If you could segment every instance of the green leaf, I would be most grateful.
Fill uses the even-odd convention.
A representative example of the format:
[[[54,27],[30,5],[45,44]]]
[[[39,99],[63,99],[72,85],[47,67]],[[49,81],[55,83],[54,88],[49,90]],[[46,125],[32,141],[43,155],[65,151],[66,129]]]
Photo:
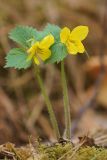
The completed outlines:
[[[10,39],[11,39],[16,42],[23,46],[24,47],[29,47],[29,42],[28,41],[33,38],[37,38],[36,37],[38,33],[39,32],[35,29],[31,27],[25,26],[17,26],[16,28],[11,31],[9,35]]]
[[[46,60],[45,63],[53,63],[62,61],[67,55],[68,54],[66,46],[62,43],[57,43],[55,44],[50,48],[52,53],[49,59]]]
[[[50,24],[48,24],[43,31],[39,31],[38,30],[37,35],[35,39],[38,41],[41,41],[44,37],[50,34],[52,34],[57,42],[58,41],[60,40],[60,30],[61,30],[58,26]]]
[[[47,24],[47,25],[44,30],[46,32],[49,34],[52,34],[57,42],[61,41],[60,40],[60,34],[61,28],[56,25],[51,24]]]
[[[31,61],[26,61],[27,57],[27,53],[23,50],[19,48],[12,48],[14,49],[10,50],[6,57],[6,63],[5,68],[9,67],[13,67],[17,69],[23,69],[21,68],[25,69],[30,67],[31,65]]]
[[[41,41],[45,36],[49,35],[49,33],[45,31],[38,31],[38,33],[36,39],[37,41]]]

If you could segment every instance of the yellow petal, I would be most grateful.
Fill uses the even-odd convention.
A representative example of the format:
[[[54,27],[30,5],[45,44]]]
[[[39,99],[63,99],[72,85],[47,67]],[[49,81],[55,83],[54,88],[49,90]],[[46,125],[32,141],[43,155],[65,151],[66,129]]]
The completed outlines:
[[[60,34],[60,38],[62,43],[66,43],[67,40],[70,35],[70,29],[66,27],[65,27],[61,30]]]
[[[28,56],[27,61],[31,60],[35,54],[37,50],[38,44],[38,42],[36,42],[31,48],[27,50]]]
[[[34,56],[34,60],[35,64],[39,65],[40,63],[36,56]]]
[[[51,55],[51,51],[48,49],[42,49],[44,50],[40,50],[38,53],[38,56],[44,61],[50,57]]]
[[[39,48],[50,48],[50,47],[54,42],[54,38],[51,34],[49,35],[44,38],[43,37],[43,41],[42,39],[41,42],[39,44]]]
[[[31,60],[35,54],[35,51],[31,52],[29,52],[29,54],[27,58],[27,61]]]
[[[79,26],[75,28],[74,28],[71,33],[70,38],[72,40],[80,40],[81,41],[85,39],[88,34],[89,30],[87,26]]]
[[[84,45],[80,42],[82,41],[77,41],[75,42],[78,49],[79,54],[80,53],[84,53],[85,51]]]
[[[73,43],[69,43],[71,42],[67,43],[67,47],[69,55],[70,54],[77,54],[78,53],[78,49],[76,45]]]

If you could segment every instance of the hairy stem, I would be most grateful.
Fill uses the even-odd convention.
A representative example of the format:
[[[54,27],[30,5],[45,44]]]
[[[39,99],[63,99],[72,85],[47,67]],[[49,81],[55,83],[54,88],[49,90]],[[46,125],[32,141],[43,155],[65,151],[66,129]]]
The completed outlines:
[[[66,76],[64,66],[64,61],[62,61],[61,64],[61,76],[62,82],[63,94],[64,108],[65,119],[65,123],[66,131],[65,129],[66,137],[66,138],[70,139],[71,137],[71,125],[70,110],[69,102],[68,93],[67,84],[66,80]]]
[[[51,123],[57,138],[58,140],[60,138],[60,134],[57,121],[54,113],[53,108],[50,101],[49,97],[46,92],[45,88],[43,84],[42,78],[41,78],[39,69],[36,65],[34,66],[35,70],[37,79],[42,93],[44,97],[44,98],[48,111]]]

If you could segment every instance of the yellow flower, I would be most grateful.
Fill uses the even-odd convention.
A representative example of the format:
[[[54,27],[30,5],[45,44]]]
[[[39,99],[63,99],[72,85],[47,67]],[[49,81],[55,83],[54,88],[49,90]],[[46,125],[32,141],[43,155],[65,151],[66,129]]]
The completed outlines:
[[[49,49],[54,42],[54,38],[51,34],[47,36],[40,41],[36,41],[31,47],[31,49],[30,47],[27,51],[29,55],[28,56],[27,60],[29,60],[33,59],[36,64],[39,65],[40,64],[40,60],[46,61],[44,60],[48,59],[51,55],[51,50]]]
[[[85,49],[84,46],[81,41],[85,39],[89,31],[88,27],[86,26],[79,26],[75,28],[74,28],[71,32],[69,28],[65,27],[61,30],[60,35],[61,42],[65,44],[67,48],[68,52],[69,53],[71,54],[84,53]]]

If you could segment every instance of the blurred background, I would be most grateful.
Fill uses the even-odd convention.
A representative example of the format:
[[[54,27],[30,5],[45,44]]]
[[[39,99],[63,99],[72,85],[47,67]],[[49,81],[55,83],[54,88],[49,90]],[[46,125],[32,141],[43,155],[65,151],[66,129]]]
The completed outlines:
[[[71,112],[72,124],[72,135],[79,136],[90,134],[94,134],[96,132],[102,131],[107,129],[107,53],[107,44],[106,12],[107,8],[104,0],[29,0],[0,0],[0,144],[10,141],[19,145],[28,144],[29,136],[31,135],[36,138],[41,137],[45,141],[54,139],[54,134],[50,122],[43,97],[42,96],[32,68],[25,70],[6,69],[2,67],[5,65],[5,56],[11,48],[17,46],[8,37],[8,33],[17,25],[27,25],[35,27],[40,30],[48,23],[58,24],[60,27],[67,26],[71,28],[71,29],[78,25],[88,25],[90,31],[88,37],[84,43],[86,49],[89,55],[89,58],[84,54],[76,56],[67,56],[65,63],[66,71]],[[61,133],[63,136],[64,128],[64,119],[62,95],[60,71],[60,63],[58,64],[41,66],[41,71],[47,91],[52,101],[53,106],[59,125]]]

